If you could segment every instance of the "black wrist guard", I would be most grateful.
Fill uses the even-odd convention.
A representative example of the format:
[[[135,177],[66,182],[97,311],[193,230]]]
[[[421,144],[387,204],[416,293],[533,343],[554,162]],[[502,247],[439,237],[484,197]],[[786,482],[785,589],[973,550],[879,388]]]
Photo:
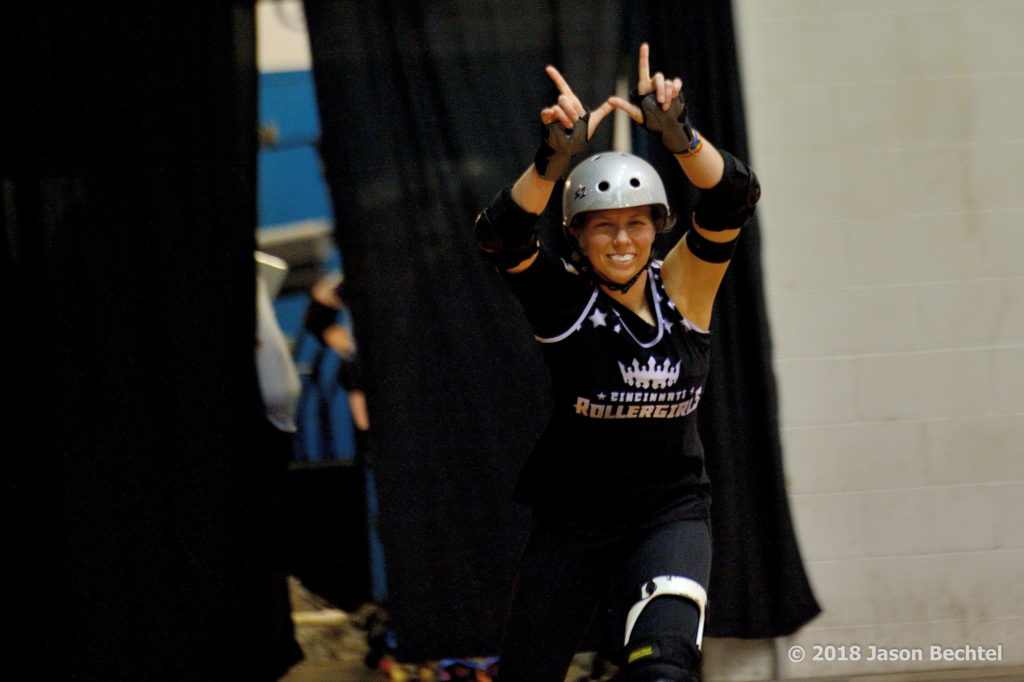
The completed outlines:
[[[694,219],[697,225],[707,230],[718,231],[743,227],[753,214],[761,193],[760,185],[754,172],[728,152],[720,151],[725,163],[722,179],[714,187],[700,190],[700,198],[694,212]]]
[[[697,143],[697,138],[689,121],[687,109],[681,92],[672,102],[668,111],[664,110],[657,101],[655,93],[641,95],[635,90],[630,93],[630,101],[641,108],[643,119],[643,126],[648,130],[655,133],[660,133],[662,141],[667,150],[675,154],[688,153]]]
[[[305,315],[304,324],[305,329],[314,335],[318,340],[323,341],[323,334],[326,329],[337,321],[338,310],[324,304],[312,297]]]
[[[566,129],[559,120],[541,127],[541,143],[536,153],[534,163],[538,173],[546,180],[557,181],[565,176],[571,163],[572,156],[585,150],[587,142],[589,111],[576,121],[571,129]]]
[[[517,266],[539,250],[536,233],[536,223],[539,217],[523,209],[512,199],[509,188],[504,188],[477,217],[474,229],[476,242],[482,257],[504,271]]]

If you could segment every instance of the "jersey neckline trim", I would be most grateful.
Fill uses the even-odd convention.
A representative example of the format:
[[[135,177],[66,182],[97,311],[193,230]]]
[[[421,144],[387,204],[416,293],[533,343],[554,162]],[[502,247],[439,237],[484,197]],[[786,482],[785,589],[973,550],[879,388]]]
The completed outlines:
[[[609,306],[621,326],[640,347],[647,349],[656,345],[663,339],[666,325],[661,306],[664,297],[657,291],[656,280],[660,280],[654,272],[656,268],[654,260],[647,268],[649,290],[652,298],[657,332],[654,338],[649,341],[641,341],[636,335],[623,318],[616,305],[610,302]],[[599,284],[594,284],[592,294],[580,314],[571,326],[564,332],[552,337],[543,337],[535,335],[535,339],[541,343],[556,343],[564,340],[582,328],[585,319],[589,317],[600,295],[601,291]]]

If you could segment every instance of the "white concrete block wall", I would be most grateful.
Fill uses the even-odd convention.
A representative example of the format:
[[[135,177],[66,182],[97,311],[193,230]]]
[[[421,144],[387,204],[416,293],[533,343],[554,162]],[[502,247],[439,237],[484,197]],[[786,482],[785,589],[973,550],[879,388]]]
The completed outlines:
[[[759,214],[763,233],[765,280],[780,395],[783,444],[794,519],[810,576],[825,613],[778,647],[778,675],[784,679],[886,672],[937,671],[982,665],[930,659],[930,647],[1002,647],[1000,666],[1024,666],[1024,0],[734,0],[753,165],[765,190]],[[817,646],[860,647],[858,660],[788,661],[788,647],[801,645],[812,658]],[[922,661],[870,661],[871,646],[924,654]]]

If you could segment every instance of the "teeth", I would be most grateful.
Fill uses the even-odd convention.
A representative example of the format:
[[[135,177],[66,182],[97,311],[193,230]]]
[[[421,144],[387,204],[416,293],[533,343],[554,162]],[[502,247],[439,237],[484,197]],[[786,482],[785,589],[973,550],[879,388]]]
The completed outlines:
[[[610,256],[613,261],[622,263],[629,262],[635,258],[633,254],[618,254]]]

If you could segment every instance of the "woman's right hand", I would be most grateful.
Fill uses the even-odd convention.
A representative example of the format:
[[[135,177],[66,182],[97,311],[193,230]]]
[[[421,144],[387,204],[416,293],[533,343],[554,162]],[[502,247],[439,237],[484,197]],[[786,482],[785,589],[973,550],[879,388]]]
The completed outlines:
[[[555,104],[541,110],[541,121],[545,126],[558,121],[566,128],[572,128],[578,120],[586,116],[587,111],[559,71],[553,66],[546,66],[546,72],[556,86],[560,94]],[[591,139],[601,121],[615,108],[606,100],[596,109],[590,112],[588,121],[587,140]]]
[[[554,105],[543,108],[540,115],[543,126],[541,145],[535,158],[535,166],[540,176],[546,180],[557,181],[567,173],[573,155],[581,153],[601,122],[615,107],[606,100],[597,109],[588,112],[559,71],[553,66],[548,65],[546,71],[560,93]]]

